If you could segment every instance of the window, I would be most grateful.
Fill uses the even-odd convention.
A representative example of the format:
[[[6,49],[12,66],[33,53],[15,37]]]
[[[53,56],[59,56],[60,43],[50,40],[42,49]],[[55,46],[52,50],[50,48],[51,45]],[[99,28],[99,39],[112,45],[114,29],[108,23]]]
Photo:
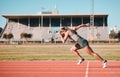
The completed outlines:
[[[90,23],[90,17],[83,17],[83,24]]]
[[[30,26],[33,27],[38,27],[39,25],[39,18],[30,18]]]
[[[43,18],[43,27],[49,27],[49,18]]]
[[[19,18],[19,23],[22,24],[29,26],[28,25],[28,18],[21,18],[20,20]]]
[[[94,20],[94,25],[97,26],[103,26],[103,17],[95,17]]]
[[[62,20],[62,24],[63,28],[65,26],[70,26],[71,24],[71,18],[69,17],[63,17]]]
[[[60,18],[51,18],[51,26],[54,27],[60,27]]]
[[[72,18],[72,25],[75,26],[82,24],[81,23],[81,18],[79,17],[76,17]]]
[[[18,22],[18,19],[9,19],[9,22]]]

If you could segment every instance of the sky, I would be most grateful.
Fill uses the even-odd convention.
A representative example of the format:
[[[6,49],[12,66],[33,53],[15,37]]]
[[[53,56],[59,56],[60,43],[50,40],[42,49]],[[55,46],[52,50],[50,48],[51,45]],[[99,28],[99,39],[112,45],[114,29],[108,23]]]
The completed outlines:
[[[40,12],[41,11],[47,11],[54,10],[56,5],[58,12],[59,10],[59,14],[91,14],[91,1],[93,0],[0,0],[0,27],[4,28],[5,26],[6,21],[4,17],[2,17],[2,15],[7,14],[36,14]],[[114,26],[118,26],[117,27],[120,31],[120,0],[94,0],[94,14],[108,14],[108,25],[109,29]]]

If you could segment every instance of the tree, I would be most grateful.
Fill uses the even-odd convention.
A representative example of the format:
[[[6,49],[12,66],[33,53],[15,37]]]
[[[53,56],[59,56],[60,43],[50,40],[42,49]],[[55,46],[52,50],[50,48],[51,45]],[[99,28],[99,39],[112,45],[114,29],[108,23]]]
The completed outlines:
[[[31,38],[32,36],[32,34],[27,34],[27,38]]]
[[[27,33],[21,33],[20,35],[21,39],[24,38],[25,38],[26,34]]]
[[[7,39],[7,35],[6,32],[3,36],[4,39]]]
[[[119,29],[118,33],[110,33],[109,36],[110,39],[118,39],[120,42],[120,31]]]
[[[3,30],[0,26],[0,35]]]
[[[23,38],[27,38],[25,39],[30,38],[32,37],[32,34],[22,33],[21,33],[20,37],[21,35],[21,39]]]
[[[9,39],[13,38],[13,34],[11,33],[7,34],[6,32],[3,36],[3,38],[8,39]]]
[[[13,34],[11,33],[10,33],[6,36],[8,36],[8,40],[9,39],[13,38]]]
[[[117,37],[120,42],[120,29],[117,34]]]
[[[25,33],[21,33],[20,38],[21,36],[21,39],[25,38],[26,40],[27,42],[29,38],[30,39],[32,36],[32,34]]]
[[[3,38],[4,38],[10,42],[8,43],[11,43],[11,39],[14,37],[12,33],[7,34],[6,32],[3,36]]]
[[[109,35],[110,40],[111,39],[115,39],[117,35],[112,33],[110,34]]]

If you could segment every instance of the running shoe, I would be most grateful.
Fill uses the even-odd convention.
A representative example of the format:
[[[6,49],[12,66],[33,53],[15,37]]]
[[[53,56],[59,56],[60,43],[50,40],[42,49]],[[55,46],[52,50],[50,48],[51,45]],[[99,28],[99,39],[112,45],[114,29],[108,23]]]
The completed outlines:
[[[104,60],[103,63],[103,68],[106,68],[107,66],[107,60]]]
[[[81,58],[78,62],[77,64],[81,64],[85,59]]]

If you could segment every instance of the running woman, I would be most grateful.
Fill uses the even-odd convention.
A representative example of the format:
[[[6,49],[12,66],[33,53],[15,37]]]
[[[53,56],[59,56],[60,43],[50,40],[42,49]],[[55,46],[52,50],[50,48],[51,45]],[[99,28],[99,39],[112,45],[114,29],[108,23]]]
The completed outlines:
[[[72,29],[66,28],[65,27],[61,28],[59,34],[62,42],[65,43],[68,38],[71,38],[74,42],[75,40],[75,45],[72,46],[71,50],[79,59],[78,63],[76,64],[81,64],[84,60],[84,58],[79,54],[78,50],[84,48],[85,51],[90,55],[101,61],[103,65],[103,68],[106,68],[107,66],[107,60],[104,59],[99,55],[93,51],[89,45],[88,41],[79,35],[78,35],[76,31],[81,28],[84,27],[88,27],[91,25],[88,23],[86,24],[82,24],[77,26]]]

